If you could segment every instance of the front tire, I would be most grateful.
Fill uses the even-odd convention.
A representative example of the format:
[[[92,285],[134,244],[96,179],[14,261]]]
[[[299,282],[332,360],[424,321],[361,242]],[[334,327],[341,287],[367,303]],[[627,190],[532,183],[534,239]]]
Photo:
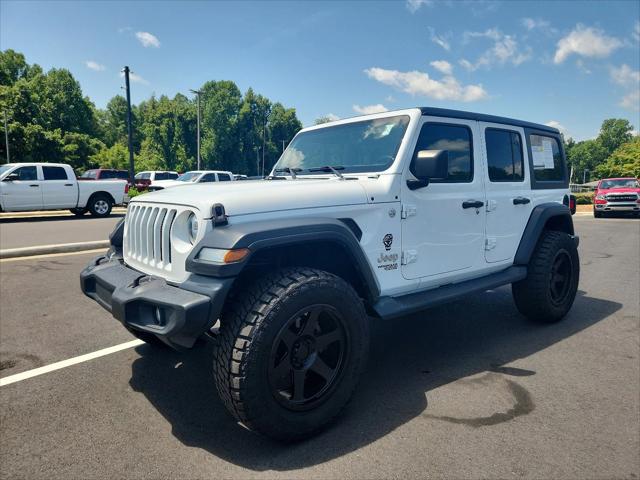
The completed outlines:
[[[236,419],[251,429],[278,440],[291,441],[306,438],[325,427],[347,404],[366,364],[369,344],[368,320],[363,303],[351,286],[339,277],[320,270],[301,268],[288,268],[262,278],[234,298],[230,308],[223,314],[219,340],[214,351],[214,375],[218,392],[226,407]]]
[[[92,216],[99,217],[106,217],[110,215],[113,205],[112,199],[108,195],[104,194],[95,194],[89,201],[88,208]]]
[[[86,214],[87,213],[87,209],[85,208],[73,208],[75,209],[70,209],[70,212],[75,215],[78,216],[82,216]]]
[[[603,215],[603,213],[597,211],[594,206],[593,213],[594,218],[601,218]]]
[[[530,320],[543,323],[551,323],[559,321],[567,314],[573,303],[576,295],[579,279],[579,258],[575,241],[571,236],[566,233],[557,231],[544,231],[529,262],[527,278],[512,285],[512,292],[518,310]]]

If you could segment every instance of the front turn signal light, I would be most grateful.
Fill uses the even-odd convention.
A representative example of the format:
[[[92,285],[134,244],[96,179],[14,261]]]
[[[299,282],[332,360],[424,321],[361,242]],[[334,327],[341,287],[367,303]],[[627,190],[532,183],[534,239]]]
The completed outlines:
[[[220,249],[205,247],[203,247],[198,254],[197,258],[200,260],[216,263],[223,264],[236,263],[241,261],[247,257],[250,252],[247,248],[227,250],[228,249]]]

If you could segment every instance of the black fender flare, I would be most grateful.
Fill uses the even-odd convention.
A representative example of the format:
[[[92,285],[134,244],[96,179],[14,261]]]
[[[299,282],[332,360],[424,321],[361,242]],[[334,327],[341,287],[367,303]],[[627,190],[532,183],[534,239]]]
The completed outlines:
[[[186,269],[190,272],[212,277],[234,277],[240,274],[255,253],[264,249],[322,241],[334,243],[345,249],[350,256],[358,273],[363,281],[370,301],[378,298],[380,294],[380,287],[368,261],[360,245],[357,235],[361,233],[353,221],[346,219],[324,218],[312,218],[306,217],[271,220],[265,220],[236,224],[232,222],[224,226],[217,226],[209,233],[193,248],[186,261]],[[228,264],[218,264],[197,259],[199,253],[204,247],[222,249],[249,249],[250,253],[242,262]]]
[[[559,225],[569,234],[574,236],[574,229],[570,209],[565,205],[558,203],[550,202],[537,205],[532,211],[520,241],[514,260],[514,265],[527,265],[529,262],[541,234],[550,220]]]

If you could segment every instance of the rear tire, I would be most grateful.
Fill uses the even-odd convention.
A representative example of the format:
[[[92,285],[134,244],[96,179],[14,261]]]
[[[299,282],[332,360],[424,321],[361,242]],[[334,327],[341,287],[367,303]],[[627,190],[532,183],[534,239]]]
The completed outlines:
[[[552,323],[561,320],[567,313],[573,304],[577,290],[579,279],[579,257],[574,239],[568,233],[547,230],[542,233],[528,266],[528,274],[525,279],[512,285],[512,292],[518,310],[530,320],[543,323]]]
[[[309,437],[323,428],[345,407],[365,367],[369,344],[368,318],[362,301],[351,286],[339,277],[323,271],[304,268],[288,268],[262,278],[234,298],[222,317],[220,333],[214,353],[214,376],[218,392],[225,406],[235,418],[249,428],[281,441],[293,441]]]
[[[89,199],[88,208],[92,216],[99,217],[106,217],[110,215],[113,205],[112,199],[108,195],[104,194],[96,194]]]

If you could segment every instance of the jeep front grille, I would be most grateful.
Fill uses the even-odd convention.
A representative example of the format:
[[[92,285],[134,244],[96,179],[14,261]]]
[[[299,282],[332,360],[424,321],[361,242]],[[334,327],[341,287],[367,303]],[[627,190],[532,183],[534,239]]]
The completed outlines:
[[[127,213],[126,224],[126,240],[125,245],[127,257],[141,263],[160,269],[168,269],[171,264],[171,229],[177,213],[177,209],[148,205],[139,205],[133,204]]]

